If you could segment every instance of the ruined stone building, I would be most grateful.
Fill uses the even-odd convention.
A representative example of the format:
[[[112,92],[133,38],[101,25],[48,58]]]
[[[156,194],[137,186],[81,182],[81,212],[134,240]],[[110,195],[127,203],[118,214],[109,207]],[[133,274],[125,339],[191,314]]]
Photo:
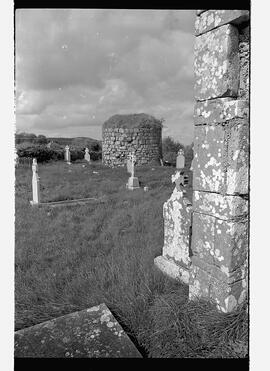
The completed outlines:
[[[103,140],[102,145],[102,162],[106,165],[113,167],[114,166],[122,166],[126,164],[128,155],[133,152],[136,154],[136,165],[143,165],[151,163],[160,164],[160,160],[162,156],[162,125],[161,121],[156,119],[152,116],[141,113],[142,114],[118,115],[114,115],[103,124],[102,133]]]
[[[195,73],[194,148],[193,171],[193,190],[192,205],[186,198],[179,180],[180,175],[178,170],[172,179],[176,186],[170,198],[164,205],[164,244],[162,255],[155,259],[156,265],[170,276],[189,284],[189,296],[191,300],[202,297],[212,299],[222,312],[230,312],[243,302],[247,295],[248,285],[248,245],[249,211],[248,203],[249,193],[249,37],[249,12],[245,10],[198,10],[196,15],[195,34],[195,56],[194,67]]]

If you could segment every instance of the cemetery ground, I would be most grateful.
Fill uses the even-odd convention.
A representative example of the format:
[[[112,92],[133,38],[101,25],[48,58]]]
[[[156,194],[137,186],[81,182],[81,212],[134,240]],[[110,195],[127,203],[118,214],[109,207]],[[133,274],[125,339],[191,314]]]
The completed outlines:
[[[39,172],[41,188],[41,202],[57,201],[90,197],[103,198],[104,202],[99,202],[73,206],[64,206],[53,208],[45,206],[31,206],[32,192],[31,184],[32,176],[32,168],[16,167],[15,201],[15,331],[60,316],[97,305],[104,302],[109,308],[138,348],[144,357],[183,357],[187,358],[246,357],[248,353],[248,315],[246,301],[237,311],[227,314],[218,312],[213,304],[202,300],[192,302],[188,301],[188,287],[167,278],[154,267],[154,258],[162,253],[163,241],[163,222],[162,205],[170,196],[174,186],[170,179],[176,168],[153,166],[136,168],[136,173],[141,183],[141,189],[129,191],[125,186],[129,175],[125,168],[108,168],[99,163],[74,162],[71,166],[59,161],[39,165]],[[143,191],[144,186],[150,187],[148,192]]]

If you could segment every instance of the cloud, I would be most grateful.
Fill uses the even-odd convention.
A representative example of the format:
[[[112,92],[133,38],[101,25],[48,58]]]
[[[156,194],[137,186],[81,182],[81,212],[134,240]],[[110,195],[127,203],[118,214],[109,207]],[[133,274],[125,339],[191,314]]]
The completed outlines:
[[[193,35],[194,11],[123,10],[35,9],[28,10],[18,9],[16,13],[16,102],[17,126],[38,130],[43,133],[56,131],[64,135],[68,132],[73,136],[85,129],[86,136],[88,125],[96,137],[101,137],[101,124],[112,115],[118,113],[144,112],[164,117],[170,129],[180,133],[179,126],[192,133],[192,117],[190,113],[193,106]],[[189,135],[185,133],[184,140],[191,140]]]

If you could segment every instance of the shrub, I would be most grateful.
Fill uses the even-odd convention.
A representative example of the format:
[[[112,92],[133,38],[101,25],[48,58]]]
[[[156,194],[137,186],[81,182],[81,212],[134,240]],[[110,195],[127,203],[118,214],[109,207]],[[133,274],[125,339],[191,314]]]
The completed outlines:
[[[57,160],[64,160],[65,147],[61,145],[53,143],[49,149],[46,144],[42,145],[24,142],[16,146],[18,156],[25,158],[36,158],[38,162],[47,162],[52,160],[56,161]],[[84,153],[84,148],[72,146],[70,146],[71,161],[81,160],[84,159],[85,151]],[[92,161],[100,160],[102,157],[102,152],[90,151],[90,156]]]
[[[23,143],[17,146],[17,153],[19,157],[21,157],[36,158],[38,162],[46,162],[52,160],[59,160],[64,159],[64,152],[60,150],[56,150],[49,148],[45,145],[41,145],[25,143]]]

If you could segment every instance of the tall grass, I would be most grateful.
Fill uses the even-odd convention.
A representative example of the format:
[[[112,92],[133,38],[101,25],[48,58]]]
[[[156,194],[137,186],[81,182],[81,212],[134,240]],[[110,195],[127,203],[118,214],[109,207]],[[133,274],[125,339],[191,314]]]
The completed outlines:
[[[142,185],[149,185],[149,192],[126,190],[125,185],[128,175],[124,168],[110,169],[98,164],[82,166],[81,162],[70,166],[59,162],[40,166],[39,171],[42,186],[41,193],[42,201],[52,201],[58,199],[107,196],[106,204],[90,204],[57,208],[38,208],[30,206],[31,194],[31,170],[16,168],[15,271],[15,295],[16,309],[15,328],[20,329],[65,314],[105,302],[146,357],[187,357],[246,356],[246,313],[244,309],[237,314],[224,315],[217,312],[209,303],[199,302],[190,303],[187,299],[187,286],[172,282],[155,269],[153,262],[155,257],[161,254],[163,243],[163,227],[162,206],[171,194],[172,188],[171,180],[172,168],[140,168],[137,172]],[[210,340],[206,340],[209,334]]]

